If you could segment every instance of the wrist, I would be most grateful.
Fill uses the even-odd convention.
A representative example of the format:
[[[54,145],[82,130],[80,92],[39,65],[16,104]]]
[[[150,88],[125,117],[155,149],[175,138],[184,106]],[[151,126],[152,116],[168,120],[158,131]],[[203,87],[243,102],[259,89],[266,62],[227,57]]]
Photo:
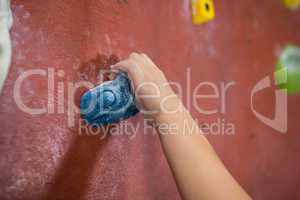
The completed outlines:
[[[174,93],[173,93],[163,99],[162,100],[160,103],[160,107],[159,111],[154,117],[155,122],[158,123],[165,122],[166,120],[176,116],[176,115],[181,114],[183,113],[185,109],[179,97]]]

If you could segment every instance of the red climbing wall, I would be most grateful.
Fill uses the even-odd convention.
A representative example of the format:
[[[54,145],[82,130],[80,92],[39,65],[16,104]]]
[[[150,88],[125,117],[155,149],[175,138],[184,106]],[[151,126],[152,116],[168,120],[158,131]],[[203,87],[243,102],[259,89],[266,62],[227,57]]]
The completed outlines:
[[[191,70],[191,88],[204,81],[209,81],[215,84],[235,82],[226,95],[226,112],[209,115],[199,114],[195,108],[191,106],[191,112],[200,122],[213,122],[220,118],[235,124],[235,135],[209,135],[208,138],[232,174],[255,199],[300,199],[300,172],[299,95],[289,96],[288,101],[288,133],[281,134],[259,121],[252,112],[250,106],[250,91],[260,79],[272,74],[278,51],[290,41],[300,45],[300,12],[291,12],[283,7],[280,0],[276,1],[263,0],[259,1],[247,0],[216,1],[216,20],[198,27],[191,24],[189,0],[110,0],[50,0],[12,0],[14,23],[12,31],[13,59],[8,78],[0,99],[0,199],[173,199],[180,199],[177,189],[160,147],[158,137],[152,135],[150,131],[139,131],[136,137],[125,135],[113,135],[102,141],[98,135],[79,135],[77,122],[74,127],[68,127],[68,102],[73,100],[69,92],[72,82],[88,79],[96,81],[97,68],[104,68],[119,58],[124,58],[132,51],[148,53],[165,73],[170,80],[177,81],[186,88],[187,67]],[[29,69],[41,69],[48,75],[54,73],[54,88],[48,86],[47,76],[38,75],[31,76],[23,82],[20,95],[24,104],[33,108],[47,107],[48,90],[54,90],[54,109],[50,106],[48,114],[30,115],[20,110],[14,100],[13,91],[17,78]],[[261,113],[270,117],[274,116],[274,86],[259,94],[255,100],[255,108]],[[198,103],[206,109],[218,108],[219,100],[211,100]],[[142,121],[143,116],[139,115],[128,121],[136,124]],[[58,110],[60,100],[58,96],[59,87],[65,103]],[[183,89],[184,102],[188,103],[189,89]],[[217,192],[218,188],[211,188]],[[79,116],[75,115],[76,122]]]

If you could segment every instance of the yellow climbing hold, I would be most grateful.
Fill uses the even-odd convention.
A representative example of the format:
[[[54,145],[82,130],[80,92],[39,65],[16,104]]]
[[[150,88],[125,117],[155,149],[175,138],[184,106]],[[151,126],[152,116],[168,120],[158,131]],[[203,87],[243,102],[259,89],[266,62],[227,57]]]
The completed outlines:
[[[298,9],[300,6],[300,0],[283,0],[283,2],[287,8],[294,10]]]
[[[202,24],[212,20],[213,18],[214,20],[215,14],[214,5],[213,0],[191,0],[192,2],[193,24]]]

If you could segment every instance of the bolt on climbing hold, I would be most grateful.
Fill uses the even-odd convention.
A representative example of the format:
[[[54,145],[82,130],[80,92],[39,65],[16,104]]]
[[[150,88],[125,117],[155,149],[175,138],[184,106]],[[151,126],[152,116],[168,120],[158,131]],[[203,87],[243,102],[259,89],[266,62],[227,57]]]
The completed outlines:
[[[279,88],[287,90],[288,94],[292,94],[299,93],[300,91],[300,48],[295,45],[291,44],[288,44],[283,50],[278,60],[276,67],[276,71],[275,76],[276,82],[280,83]],[[284,77],[286,77],[286,78],[286,82],[281,80],[285,80]]]
[[[135,115],[140,111],[137,107],[136,100],[132,90],[130,81],[126,73],[122,72],[119,72],[114,80],[103,83],[85,93],[81,98],[80,104],[81,118],[87,121],[91,125],[95,127],[101,127],[109,125],[115,123],[117,123],[130,117]]]
[[[300,0],[283,0],[284,5],[288,8],[292,10],[295,10],[299,8],[300,6]]]
[[[192,2],[192,7],[193,23],[196,24],[196,25],[205,23],[214,19],[215,15],[214,5],[213,0],[191,0]]]

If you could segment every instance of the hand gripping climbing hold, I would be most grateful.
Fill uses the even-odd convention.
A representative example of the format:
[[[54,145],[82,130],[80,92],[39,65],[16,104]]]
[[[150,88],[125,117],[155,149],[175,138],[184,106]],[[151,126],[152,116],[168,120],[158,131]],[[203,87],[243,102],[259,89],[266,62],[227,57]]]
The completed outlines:
[[[81,117],[93,126],[100,127],[119,122],[137,114],[139,111],[136,105],[135,98],[131,86],[130,81],[126,73],[122,72],[119,72],[114,80],[106,82],[90,90],[83,95],[80,102]]]

